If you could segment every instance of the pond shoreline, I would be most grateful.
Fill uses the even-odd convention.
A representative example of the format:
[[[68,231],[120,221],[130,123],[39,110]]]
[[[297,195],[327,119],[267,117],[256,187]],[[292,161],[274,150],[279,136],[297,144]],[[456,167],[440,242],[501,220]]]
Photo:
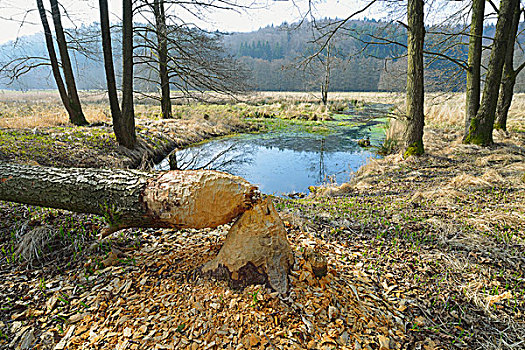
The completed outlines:
[[[285,194],[294,193],[307,193],[310,186],[318,186],[326,182],[345,182],[349,180],[350,173],[356,171],[371,158],[378,157],[374,150],[379,150],[383,144],[385,131],[381,117],[363,119],[358,116],[319,121],[292,120],[279,118],[250,119],[259,125],[259,132],[255,133],[230,135],[203,141],[178,150],[174,153],[180,170],[203,168],[228,172],[243,177],[250,182],[258,185],[263,193]],[[167,158],[154,167],[159,170],[169,170],[169,162]],[[366,148],[360,143],[366,143]]]

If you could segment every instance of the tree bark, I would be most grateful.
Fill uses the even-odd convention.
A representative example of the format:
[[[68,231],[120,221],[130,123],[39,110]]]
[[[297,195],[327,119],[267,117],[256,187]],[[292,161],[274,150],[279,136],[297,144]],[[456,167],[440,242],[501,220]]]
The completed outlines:
[[[123,142],[122,145],[129,149],[133,149],[137,142],[135,128],[133,94],[133,15],[132,0],[123,0],[122,42],[123,52],[122,58],[123,62],[122,93],[122,105],[121,109],[122,113]]]
[[[62,25],[60,12],[57,0],[50,0],[51,7],[51,11],[55,29],[56,37],[60,55],[64,77],[70,103],[70,107],[72,111],[72,116],[70,114],[71,122],[76,125],[87,125],[88,123],[83,113],[76,85],[71,63],[67,47],[67,43],[65,37]]]
[[[494,129],[499,129],[507,132],[507,124],[508,112],[510,108],[512,102],[516,77],[515,72],[508,69],[504,68],[502,81],[496,111],[496,118],[494,124]]]
[[[56,52],[54,46],[53,38],[49,24],[47,18],[46,12],[42,0],[37,0],[37,5],[41,21],[43,26],[47,49],[50,60],[52,71],[59,93],[62,102],[69,116],[69,120],[73,123],[74,117],[74,112],[71,107],[69,98],[61,75],[57,57]]]
[[[408,58],[407,81],[407,104],[405,138],[405,157],[413,155],[420,155],[424,153],[423,139],[424,117],[424,80],[423,49],[425,32],[424,23],[424,4],[423,0],[409,0],[407,6],[408,34]]]
[[[331,64],[332,64],[331,59],[331,43],[329,42],[326,49],[326,60],[324,63],[324,80],[321,85],[321,98],[323,105],[327,106],[328,96],[328,92],[330,84]]]
[[[267,283],[278,292],[286,293],[288,289],[288,271],[293,262],[293,256],[283,225],[270,200],[260,200],[260,194],[256,187],[239,177],[211,170],[175,171],[159,173],[151,173],[127,170],[72,168],[65,169],[14,164],[0,162],[0,200],[43,206],[85,213],[91,213],[104,216],[112,231],[130,227],[155,227],[194,228],[217,227],[239,217],[228,234],[224,245],[216,258],[202,268],[205,272],[216,276],[220,274],[231,282],[234,287],[255,283]]]
[[[514,47],[519,25],[519,19],[521,14],[519,1],[518,3],[517,1],[512,20],[512,26],[509,34],[509,38],[507,43],[507,47],[500,90],[496,112],[496,119],[494,125],[495,129],[507,130],[507,122],[508,112],[511,106],[517,73],[514,69]]]
[[[500,7],[492,48],[480,107],[476,115],[471,121],[469,128],[469,132],[465,140],[466,144],[475,144],[483,146],[488,146],[493,144],[493,130],[501,80],[503,67],[506,55],[500,53],[506,53],[507,43],[512,26],[513,15],[516,4],[520,0],[501,0]]]
[[[165,9],[165,4],[164,0],[154,0],[153,9],[156,23],[157,49],[161,90],[161,104],[162,118],[167,119],[172,118],[172,109],[170,91],[170,84],[168,72],[168,56],[167,35],[167,31]]]
[[[470,126],[471,120],[475,117],[480,105],[481,83],[481,70],[482,48],[483,24],[484,20],[485,0],[473,0],[472,9],[472,14],[469,38],[468,65],[467,76],[465,121],[464,140],[467,138]]]
[[[99,5],[101,26],[102,44],[107,87],[114,132],[118,143],[124,146],[126,143],[125,130],[122,124],[122,115],[119,103],[118,98],[112,53],[112,48],[108,9],[108,5],[107,0],[99,0]]]

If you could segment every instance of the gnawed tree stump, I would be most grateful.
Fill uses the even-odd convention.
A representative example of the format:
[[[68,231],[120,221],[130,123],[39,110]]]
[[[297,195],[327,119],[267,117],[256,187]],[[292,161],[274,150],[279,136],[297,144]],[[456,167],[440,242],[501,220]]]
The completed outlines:
[[[259,202],[241,215],[228,232],[225,242],[215,259],[205,264],[202,269],[204,273],[228,280],[233,287],[244,286],[248,284],[268,284],[281,294],[288,292],[288,272],[293,263],[293,255],[288,242],[284,226],[271,201],[267,199]]]
[[[288,272],[293,260],[293,255],[282,223],[270,200],[261,200],[258,188],[242,178],[221,172],[206,170],[174,171],[155,173],[115,169],[66,168],[41,167],[0,162],[0,200],[61,209],[104,216],[109,226],[105,234],[129,227],[194,228],[216,227],[238,218],[228,234],[224,245],[215,259],[202,268],[209,273],[220,271],[232,281],[234,286],[266,282],[278,292],[286,293],[288,289]]]

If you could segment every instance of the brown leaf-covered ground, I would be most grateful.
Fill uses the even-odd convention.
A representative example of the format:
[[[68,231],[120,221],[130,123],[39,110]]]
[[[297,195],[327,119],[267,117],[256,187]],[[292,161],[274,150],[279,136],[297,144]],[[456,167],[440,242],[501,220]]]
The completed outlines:
[[[397,154],[370,163],[358,171],[352,181],[339,187],[318,188],[316,197],[299,201],[293,204],[283,203],[289,212],[315,223],[310,230],[326,240],[344,243],[355,248],[360,247],[360,257],[353,260],[355,264],[364,264],[378,284],[397,292],[398,302],[405,299],[410,306],[410,320],[425,318],[423,324],[411,323],[411,334],[418,339],[432,339],[446,348],[493,349],[525,348],[525,162],[524,133],[515,133],[510,135],[497,134],[495,146],[488,148],[461,144],[459,132],[427,129],[425,139],[427,154],[422,157],[404,160]]]
[[[228,226],[213,230],[124,230],[105,243],[96,243],[95,236],[104,224],[99,217],[0,202],[0,348],[17,349],[345,349],[525,349],[525,182],[525,133],[497,134],[495,147],[488,148],[461,145],[457,129],[427,128],[425,139],[427,156],[404,160],[396,155],[373,161],[356,173],[351,182],[339,187],[318,188],[310,197],[295,200],[275,198],[297,259],[290,276],[292,289],[288,296],[280,297],[264,286],[253,286],[240,291],[230,289],[225,283],[202,278],[194,269],[216,255]],[[3,159],[67,166],[101,156],[73,140],[62,140],[69,152],[42,145],[41,159],[19,155],[16,148],[4,150]],[[328,276],[316,278],[304,254],[309,248],[326,257],[329,263]],[[127,156],[117,150],[113,159],[100,162],[99,166],[122,165]],[[145,134],[162,133],[162,121],[155,121],[155,125],[144,124]],[[64,156],[54,158],[45,147]],[[207,125],[199,132],[211,136]],[[13,144],[25,140],[14,135]],[[34,132],[54,133],[53,129]]]

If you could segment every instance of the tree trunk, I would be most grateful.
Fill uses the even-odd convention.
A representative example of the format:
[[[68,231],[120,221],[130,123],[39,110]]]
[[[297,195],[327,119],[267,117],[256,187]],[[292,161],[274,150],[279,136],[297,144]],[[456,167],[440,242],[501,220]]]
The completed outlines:
[[[114,132],[118,143],[123,146],[126,144],[125,130],[122,124],[122,115],[118,99],[112,54],[112,48],[110,28],[108,12],[108,5],[107,0],[99,0],[99,5],[101,26],[102,42],[104,62],[109,100]]]
[[[133,15],[132,0],[123,0],[122,42],[123,52],[122,61],[123,59],[122,96],[122,110],[123,145],[127,148],[132,150],[135,146],[137,141],[136,138],[134,114],[133,95]]]
[[[514,69],[514,46],[519,24],[519,20],[521,13],[519,6],[521,5],[517,1],[516,6],[514,11],[511,30],[510,30],[503,70],[503,74],[496,112],[496,119],[494,125],[495,129],[507,130],[507,120],[508,114],[512,101],[517,72]]]
[[[424,4],[423,0],[409,0],[407,12],[408,26],[408,59],[407,82],[407,117],[405,133],[405,157],[413,155],[420,155],[424,153],[423,139],[424,117],[424,78],[423,55],[423,48],[425,32],[424,23]]]
[[[494,129],[499,129],[507,132],[507,122],[508,112],[510,108],[512,102],[516,77],[513,71],[511,72],[504,68],[502,81],[496,111],[496,118],[494,124]]]
[[[473,0],[472,9],[472,14],[469,38],[468,65],[467,76],[465,123],[464,140],[467,138],[471,121],[476,115],[479,109],[481,88],[481,70],[482,48],[483,24],[484,20],[485,0]]]
[[[50,27],[48,22],[46,12],[42,0],[37,0],[37,5],[39,12],[40,18],[43,26],[45,37],[47,50],[49,55],[52,71],[59,93],[62,102],[69,116],[69,120],[73,123],[74,117],[74,112],[71,107],[69,98],[61,75],[52,35]]]
[[[330,83],[331,65],[331,63],[332,65],[330,53],[331,55],[331,43],[329,42],[327,46],[327,49],[326,60],[324,63],[324,81],[322,82],[321,89],[321,97],[323,105],[327,105],[328,97],[328,92]]]
[[[516,4],[520,0],[501,0],[500,7],[492,48],[480,107],[476,115],[471,121],[469,129],[469,133],[465,139],[465,143],[485,146],[493,145],[493,130],[495,115],[498,99],[503,67],[506,55],[500,53],[506,53],[507,43],[512,26],[513,15]]]
[[[177,171],[154,173],[115,169],[57,168],[0,163],[0,200],[50,207],[85,213],[103,215],[113,231],[129,227],[154,227],[197,228],[214,227],[231,222],[235,218],[241,215],[228,233],[225,244],[215,259],[204,267],[205,272],[217,275],[218,271],[230,280],[234,286],[266,282],[280,293],[286,293],[288,286],[287,274],[293,262],[293,255],[282,223],[270,201],[262,201],[256,187],[239,177],[211,170]]]
[[[70,114],[71,122],[76,125],[87,125],[88,123],[83,113],[78,93],[72,68],[65,37],[62,25],[60,12],[57,0],[50,0],[52,16],[55,28],[57,42],[60,54],[65,83],[67,88],[70,105],[72,112],[72,116]]]
[[[0,164],[0,199],[33,205],[50,207],[78,212],[102,215],[109,219],[109,225],[116,230],[131,227],[174,227],[178,228],[191,227],[195,228],[214,227],[230,221],[251,206],[252,198],[256,197],[256,188],[241,178],[224,173],[211,171],[179,171],[163,173],[152,173],[124,170],[74,168],[62,169],[4,163]]]
[[[170,93],[170,84],[168,72],[168,57],[167,32],[165,10],[165,4],[164,0],[154,0],[153,7],[156,22],[157,50],[159,68],[159,72],[161,88],[161,102],[162,118],[167,119],[172,118],[172,109]]]

